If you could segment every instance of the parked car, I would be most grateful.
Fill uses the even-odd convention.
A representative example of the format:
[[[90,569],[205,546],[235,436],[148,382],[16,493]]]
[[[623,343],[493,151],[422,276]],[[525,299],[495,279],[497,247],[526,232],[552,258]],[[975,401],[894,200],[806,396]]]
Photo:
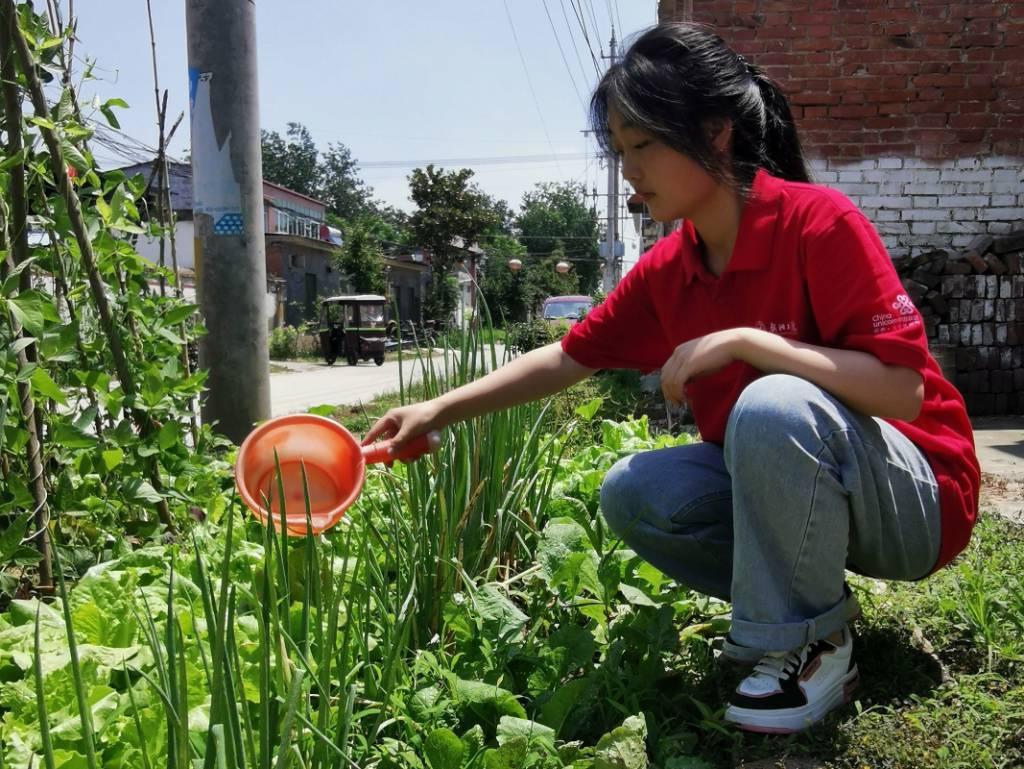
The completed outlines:
[[[543,301],[542,319],[553,323],[566,322],[570,326],[581,320],[592,307],[593,301],[590,296],[582,295],[565,295],[549,297]]]
[[[386,298],[378,295],[347,295],[330,297],[322,301],[319,330],[321,350],[326,363],[331,366],[339,356],[346,359],[348,365],[356,365],[359,360],[372,360],[379,366],[384,363],[387,332],[385,317]]]

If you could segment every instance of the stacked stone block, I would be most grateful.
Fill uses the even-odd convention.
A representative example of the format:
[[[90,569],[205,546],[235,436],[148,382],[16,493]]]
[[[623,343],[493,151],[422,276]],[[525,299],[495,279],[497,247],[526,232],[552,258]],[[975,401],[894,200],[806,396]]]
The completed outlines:
[[[933,351],[946,373],[963,395],[971,415],[1024,414],[1024,229],[1002,237],[978,236],[963,251],[952,254],[941,250],[895,260],[905,288],[921,312]]]

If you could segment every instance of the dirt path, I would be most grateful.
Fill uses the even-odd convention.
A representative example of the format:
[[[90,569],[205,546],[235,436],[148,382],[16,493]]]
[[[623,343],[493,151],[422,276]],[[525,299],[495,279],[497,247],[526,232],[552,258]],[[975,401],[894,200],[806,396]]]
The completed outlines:
[[[1014,522],[1024,524],[1024,417],[980,417],[973,420],[976,446],[982,471],[981,510],[992,511]]]

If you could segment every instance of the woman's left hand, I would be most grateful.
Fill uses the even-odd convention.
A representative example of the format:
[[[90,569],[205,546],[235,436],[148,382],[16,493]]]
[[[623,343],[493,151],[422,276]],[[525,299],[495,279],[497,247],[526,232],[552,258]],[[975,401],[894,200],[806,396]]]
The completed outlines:
[[[679,406],[687,401],[685,387],[690,380],[716,372],[738,359],[737,348],[741,337],[739,329],[727,329],[696,338],[679,345],[661,369],[661,385],[663,394],[666,400]]]

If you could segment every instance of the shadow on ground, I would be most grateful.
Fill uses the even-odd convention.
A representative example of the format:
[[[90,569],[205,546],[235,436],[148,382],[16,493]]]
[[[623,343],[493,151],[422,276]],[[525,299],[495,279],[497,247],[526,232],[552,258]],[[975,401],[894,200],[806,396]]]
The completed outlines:
[[[898,707],[912,696],[926,696],[943,682],[942,664],[934,655],[917,647],[905,628],[868,626],[858,629],[855,638],[855,651],[860,673],[860,684],[855,694],[856,701],[862,709],[881,707]],[[717,765],[739,769],[821,769],[826,766],[848,766],[842,760],[849,750],[849,740],[843,726],[856,717],[856,704],[849,704],[824,722],[805,733],[788,736],[774,736],[743,733],[738,739],[731,761]]]

